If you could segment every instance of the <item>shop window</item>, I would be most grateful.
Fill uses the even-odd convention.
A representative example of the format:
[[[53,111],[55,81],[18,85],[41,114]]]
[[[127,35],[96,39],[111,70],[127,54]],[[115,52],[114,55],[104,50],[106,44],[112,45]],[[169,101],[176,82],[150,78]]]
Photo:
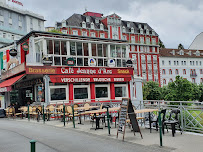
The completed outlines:
[[[76,51],[75,42],[70,42],[70,55],[76,55]]]
[[[79,85],[75,84],[77,85],[73,85],[74,91],[74,99],[89,99],[90,95],[89,96],[90,90],[89,89],[89,85]]]
[[[103,51],[104,57],[108,57],[108,49],[106,44],[103,44]]]
[[[126,46],[122,46],[122,58],[125,58],[126,56]]]
[[[78,56],[82,56],[83,55],[82,50],[82,43],[81,42],[77,42],[76,44],[77,48],[77,54]]]
[[[83,58],[77,58],[77,66],[83,66]]]
[[[58,41],[54,41],[54,54],[56,55],[60,55],[60,42]]]
[[[105,85],[95,85],[95,88],[96,98],[109,98],[109,87]]]
[[[121,59],[117,59],[116,63],[117,67],[121,67],[122,66],[121,63]]]
[[[43,48],[43,43],[44,42],[40,41],[36,43],[35,42],[35,47],[36,57],[36,61],[37,63],[41,63],[42,56]]]
[[[63,86],[53,86],[51,87],[50,88],[50,98],[52,102],[57,101],[66,101],[67,99],[67,92],[66,94],[67,91],[66,90],[67,88]]]
[[[115,45],[111,45],[110,48],[110,57],[116,57],[115,50]]]
[[[66,41],[61,41],[61,54],[63,55],[67,55],[67,52]]]
[[[116,98],[123,97],[128,97],[127,84],[115,84],[115,96]]]
[[[84,56],[89,56],[88,45],[88,43],[83,43]]]
[[[54,65],[61,65],[61,62],[60,57],[54,57]]]
[[[47,40],[47,54],[53,54],[53,44],[52,40]]]
[[[103,62],[105,61],[102,59],[98,59],[98,66],[103,66],[105,64]]]
[[[103,55],[102,48],[102,44],[97,44],[97,52],[98,56],[102,57]]]

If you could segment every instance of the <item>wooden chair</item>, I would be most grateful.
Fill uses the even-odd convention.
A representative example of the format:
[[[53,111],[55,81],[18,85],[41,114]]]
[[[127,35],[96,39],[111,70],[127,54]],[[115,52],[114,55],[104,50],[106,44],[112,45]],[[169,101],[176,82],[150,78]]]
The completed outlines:
[[[49,122],[51,115],[55,113],[55,106],[53,105],[48,105],[46,109],[47,118],[47,122],[48,120]],[[55,118],[55,115],[54,116]]]
[[[6,114],[8,118],[10,117],[14,118],[15,116],[15,108],[13,107],[9,107],[7,111],[7,114]]]
[[[68,116],[71,120],[73,118],[73,114],[72,107],[71,106],[67,106],[67,110]],[[74,111],[74,117],[78,117],[79,115],[77,111]]]
[[[59,119],[59,116],[60,118],[63,114],[63,105],[58,105],[56,109],[56,112],[54,113],[57,118]]]

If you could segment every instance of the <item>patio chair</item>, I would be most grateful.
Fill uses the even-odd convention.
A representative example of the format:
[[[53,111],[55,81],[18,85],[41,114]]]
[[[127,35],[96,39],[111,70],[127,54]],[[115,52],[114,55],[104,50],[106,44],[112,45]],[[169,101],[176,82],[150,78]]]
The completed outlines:
[[[46,109],[47,118],[47,122],[48,120],[49,122],[51,115],[55,113],[55,106],[53,105],[48,105]],[[54,116],[55,118],[55,115]]]
[[[73,118],[73,114],[72,107],[71,106],[67,106],[67,115],[71,120]],[[79,115],[77,111],[74,111],[74,117],[78,117]]]
[[[158,116],[155,117],[151,119],[149,119],[150,131],[151,134],[151,124],[154,123],[155,123],[156,131],[158,131]],[[166,109],[162,109],[164,110],[161,110],[161,113],[162,117],[161,119],[162,123],[162,127],[163,125],[164,120],[165,122]]]
[[[166,127],[168,133],[168,126],[171,126],[172,131],[172,135],[174,138],[176,128],[177,126],[177,130],[178,128],[181,132],[182,135],[182,127],[181,129],[180,124],[179,117],[180,111],[179,109],[175,109],[171,111],[170,114],[169,119],[164,121],[163,124],[163,135],[164,133],[164,127]]]

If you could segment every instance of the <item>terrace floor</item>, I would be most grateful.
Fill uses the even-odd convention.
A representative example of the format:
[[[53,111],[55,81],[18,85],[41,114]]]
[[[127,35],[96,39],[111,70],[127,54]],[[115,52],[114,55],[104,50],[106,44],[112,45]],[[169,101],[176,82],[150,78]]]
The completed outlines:
[[[165,131],[165,135],[163,135],[163,147],[160,147],[161,148],[165,151],[180,152],[202,151],[203,147],[202,140],[203,142],[203,135],[194,133],[184,132],[183,132],[182,136],[181,133],[177,131],[174,138],[170,130],[169,131],[169,132]],[[48,125],[56,127],[61,127],[65,129],[70,129],[76,131],[99,136],[103,136],[109,138],[113,138],[113,139],[121,141],[123,136],[124,135],[120,134],[119,135],[118,139],[116,138],[117,130],[114,123],[111,126],[111,135],[108,135],[108,128],[103,125],[105,124],[100,123],[103,128],[99,130],[89,129],[92,128],[92,124],[89,120],[85,120],[85,122],[82,118],[82,123],[85,125],[78,124],[79,121],[78,121],[76,117],[75,124],[75,128],[73,128],[73,124],[72,121],[67,121],[64,128],[64,123],[59,120],[57,120],[51,119],[50,121],[46,121],[45,124],[44,124],[42,120],[40,120],[40,122],[36,122],[38,121],[32,119],[29,121],[26,119],[22,119],[19,118],[15,119],[11,119],[9,120],[17,121],[21,121],[29,123],[36,123],[40,125],[44,125]],[[142,145],[154,147],[158,147],[160,144],[159,131],[157,131],[153,129],[151,134],[149,129],[146,129],[144,126],[140,128],[143,136],[142,140],[141,137],[139,133],[138,133],[134,136],[133,132],[126,126],[125,138],[125,142],[140,144]],[[94,124],[93,128],[94,126],[95,128],[95,122]]]

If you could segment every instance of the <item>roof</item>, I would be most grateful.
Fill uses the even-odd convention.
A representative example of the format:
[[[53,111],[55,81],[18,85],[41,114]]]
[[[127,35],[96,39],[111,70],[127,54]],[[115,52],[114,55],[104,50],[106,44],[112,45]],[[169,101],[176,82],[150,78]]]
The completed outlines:
[[[189,47],[189,49],[199,49],[199,50],[203,49],[203,32],[201,32],[201,33],[197,35]]]
[[[160,57],[172,57],[187,58],[203,58],[203,50],[198,50],[182,49],[178,49],[164,48],[165,49],[160,49],[159,54],[160,52]],[[181,55],[181,52],[183,52],[183,55]],[[197,55],[199,52],[199,56]]]
[[[114,14],[109,15],[104,17],[86,16],[87,15],[75,14],[75,13],[67,19],[65,20],[66,22],[66,26],[69,26],[82,27],[82,22],[85,21],[86,23],[86,27],[89,28],[91,27],[91,23],[93,22],[95,26],[95,29],[100,29],[100,25],[101,21],[102,20],[110,16],[115,15],[119,17],[118,15]],[[142,30],[143,28],[143,33],[146,33],[147,29],[149,30],[149,34],[152,34],[152,30],[154,30],[146,23],[135,22],[129,21],[121,20],[121,27],[125,27],[126,28],[126,32],[131,32],[131,29],[133,26],[135,33],[140,33],[140,30],[139,25],[140,23]],[[58,27],[62,26],[62,22],[56,22],[56,26]],[[88,22],[86,22],[86,18],[88,17],[90,21]],[[98,21],[99,19],[99,23],[95,23],[96,18]],[[104,29],[109,29],[105,26],[104,24]],[[128,23],[130,23],[130,27],[127,26]],[[155,35],[158,36],[158,35],[155,31]],[[146,28],[146,29],[144,28],[145,26]]]
[[[0,83],[0,88],[7,87],[11,86],[12,85],[24,76],[26,74],[22,74],[22,75],[17,76],[4,81]]]

